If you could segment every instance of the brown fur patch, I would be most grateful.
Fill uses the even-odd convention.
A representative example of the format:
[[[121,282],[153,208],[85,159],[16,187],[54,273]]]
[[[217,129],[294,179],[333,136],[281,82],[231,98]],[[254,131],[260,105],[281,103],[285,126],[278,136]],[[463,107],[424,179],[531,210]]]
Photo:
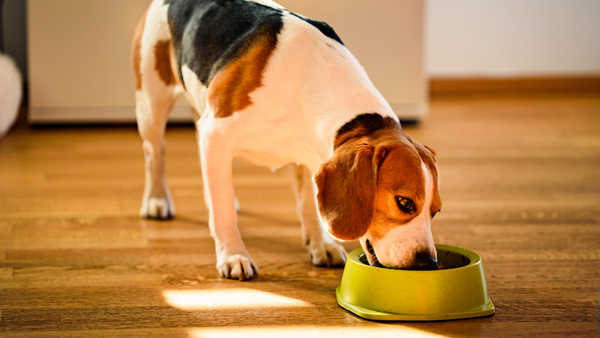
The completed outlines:
[[[432,149],[426,146],[422,145],[415,141],[411,138],[410,140],[412,141],[423,161],[430,171],[432,175],[433,179],[433,195],[430,210],[432,217],[442,208],[442,203],[441,198],[439,193],[438,180],[438,174],[436,162],[435,153]]]
[[[257,39],[245,54],[224,68],[211,82],[209,86],[208,97],[208,101],[214,111],[215,117],[220,118],[231,116],[234,112],[243,110],[252,104],[249,94],[262,85],[262,74],[271,55],[276,46],[277,40],[276,36],[265,35]]]
[[[370,135],[381,129],[387,128],[391,128],[391,130],[400,130],[400,124],[389,116],[384,117],[376,113],[367,113],[358,115],[353,119],[345,124],[337,131],[334,142],[334,150],[345,142],[353,138]]]
[[[369,232],[373,241],[381,238],[394,228],[408,223],[422,212],[426,199],[425,180],[421,162],[421,158],[412,143],[406,139],[406,134],[399,130],[395,137],[384,137],[379,147],[387,149],[388,154],[383,161],[379,169],[377,179],[377,188],[376,211]],[[416,210],[410,214],[405,213],[399,209],[396,200],[397,196],[409,198],[414,202]]]
[[[394,227],[406,224],[423,212],[430,212],[432,217],[441,209],[442,205],[438,185],[438,175],[435,154],[433,150],[417,142],[403,131],[399,131],[401,143],[392,145],[390,155],[385,160],[378,173],[378,190],[376,204],[376,211],[369,232],[373,240],[381,239]],[[400,212],[395,202],[390,197],[391,192],[395,195],[411,198],[418,209],[411,216]],[[424,173],[421,167],[421,160],[432,174],[433,191],[426,191]],[[429,210],[423,210],[427,194],[433,194]]]
[[[155,63],[155,69],[158,73],[161,80],[167,85],[171,85],[175,83],[175,78],[171,66],[171,40],[162,40],[157,42],[154,47]]]
[[[141,78],[141,41],[143,34],[147,14],[147,10],[138,23],[134,35],[132,46],[132,63],[134,72],[135,80],[136,90],[140,90],[142,85]]]
[[[314,178],[318,188],[317,201],[322,218],[328,223],[330,233],[336,238],[346,240],[356,239],[368,232],[373,240],[380,239],[392,229],[408,223],[423,212],[436,212],[442,207],[437,184],[437,169],[433,152],[415,141],[394,124],[371,132],[359,126],[338,134],[334,143],[339,145],[335,150],[333,157],[321,167]],[[433,177],[433,194],[430,210],[423,210],[428,194],[432,193],[426,190],[426,183],[422,166],[422,162],[428,167]],[[396,200],[397,196],[409,198],[413,201],[416,209],[412,213],[408,214],[399,209]],[[363,149],[371,149],[368,153]]]

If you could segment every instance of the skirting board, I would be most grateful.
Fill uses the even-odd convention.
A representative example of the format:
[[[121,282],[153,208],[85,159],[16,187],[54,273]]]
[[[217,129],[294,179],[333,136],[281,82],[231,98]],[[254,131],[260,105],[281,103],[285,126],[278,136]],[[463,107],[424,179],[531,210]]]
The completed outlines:
[[[29,124],[95,124],[118,123],[135,123],[135,107],[131,106],[110,106],[106,107],[29,107]],[[428,104],[420,103],[409,104],[402,103],[398,104],[391,104],[391,107],[401,120],[414,121],[419,121],[427,115],[428,111]],[[177,123],[193,122],[190,106],[178,105],[173,108],[169,121]]]
[[[528,77],[502,78],[430,78],[430,93],[432,96],[448,94],[473,93],[532,92],[571,92],[575,91],[582,92],[600,92],[600,74],[596,75],[582,76],[550,76]]]
[[[424,119],[429,113],[429,107],[428,103],[390,103],[391,107],[400,120],[405,121],[420,121]]]

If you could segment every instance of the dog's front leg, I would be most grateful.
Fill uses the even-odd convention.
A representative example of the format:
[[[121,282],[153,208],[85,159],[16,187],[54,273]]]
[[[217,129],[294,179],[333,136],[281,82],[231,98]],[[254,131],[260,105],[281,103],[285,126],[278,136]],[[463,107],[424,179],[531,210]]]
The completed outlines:
[[[343,266],[347,256],[345,249],[340,245],[334,242],[319,224],[316,203],[314,186],[312,180],[312,174],[308,168],[302,165],[290,164],[289,167],[292,180],[292,185],[297,202],[297,214],[301,224],[301,228],[304,245],[307,249],[311,258],[313,264],[317,266]]]
[[[207,115],[207,118],[201,120],[198,127],[199,131],[200,154],[204,185],[205,198],[209,212],[209,225],[212,236],[215,242],[217,261],[217,269],[224,278],[244,280],[252,278],[257,274],[258,268],[250,256],[242,240],[237,227],[237,216],[234,202],[235,201],[232,176],[232,164],[233,156],[231,146],[222,128],[217,125],[221,122]]]

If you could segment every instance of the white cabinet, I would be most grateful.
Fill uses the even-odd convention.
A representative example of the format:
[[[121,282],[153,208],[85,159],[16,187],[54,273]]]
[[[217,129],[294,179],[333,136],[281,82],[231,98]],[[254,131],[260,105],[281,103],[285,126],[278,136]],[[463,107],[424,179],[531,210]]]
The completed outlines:
[[[30,105],[29,119],[33,123],[122,122],[135,121],[133,76],[130,64],[130,49],[132,37],[137,23],[149,4],[151,0],[28,0],[28,29]],[[281,4],[291,10],[328,23],[333,26],[342,39],[363,65],[373,82],[400,116],[407,119],[418,119],[427,112],[427,97],[423,50],[423,1],[367,0],[281,0]],[[174,110],[173,118],[181,120],[191,119],[187,105],[181,100]]]

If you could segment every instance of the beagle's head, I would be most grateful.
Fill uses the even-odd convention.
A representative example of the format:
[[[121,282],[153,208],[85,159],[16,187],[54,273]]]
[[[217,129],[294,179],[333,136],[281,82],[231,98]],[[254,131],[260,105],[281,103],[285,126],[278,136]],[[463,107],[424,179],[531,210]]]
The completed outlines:
[[[434,151],[419,144],[403,131],[395,120],[376,114],[362,114],[342,127],[337,133],[332,158],[321,166],[315,175],[315,182],[318,188],[317,199],[321,220],[333,237],[342,240],[359,240],[371,265],[400,269],[437,269],[437,254],[431,234],[431,220],[441,208],[441,200],[439,195],[437,169]]]

